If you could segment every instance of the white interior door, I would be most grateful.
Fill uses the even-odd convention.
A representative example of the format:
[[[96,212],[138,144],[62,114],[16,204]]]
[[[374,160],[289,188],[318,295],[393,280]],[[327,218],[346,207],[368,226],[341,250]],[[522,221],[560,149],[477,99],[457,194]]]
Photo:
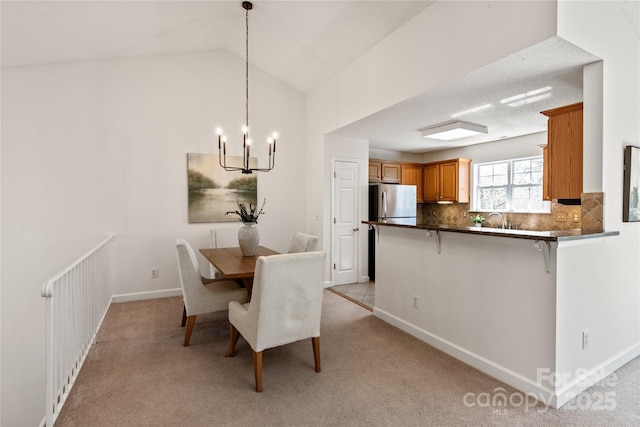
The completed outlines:
[[[335,160],[334,164],[333,195],[333,216],[332,251],[333,285],[356,283],[358,279],[358,238],[360,226],[358,205],[359,201],[359,166],[358,162]]]

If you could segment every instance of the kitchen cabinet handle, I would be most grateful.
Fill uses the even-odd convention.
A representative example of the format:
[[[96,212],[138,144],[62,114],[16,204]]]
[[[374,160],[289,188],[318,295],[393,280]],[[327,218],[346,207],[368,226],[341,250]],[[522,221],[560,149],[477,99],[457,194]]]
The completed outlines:
[[[359,231],[359,227],[354,227],[353,229],[354,233],[355,231]]]

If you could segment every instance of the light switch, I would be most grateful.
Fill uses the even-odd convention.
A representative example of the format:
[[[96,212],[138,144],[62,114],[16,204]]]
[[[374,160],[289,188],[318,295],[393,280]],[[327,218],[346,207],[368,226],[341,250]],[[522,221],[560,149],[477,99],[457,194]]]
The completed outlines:
[[[576,223],[580,222],[580,213],[577,211],[572,211],[571,214],[571,221],[575,223]]]

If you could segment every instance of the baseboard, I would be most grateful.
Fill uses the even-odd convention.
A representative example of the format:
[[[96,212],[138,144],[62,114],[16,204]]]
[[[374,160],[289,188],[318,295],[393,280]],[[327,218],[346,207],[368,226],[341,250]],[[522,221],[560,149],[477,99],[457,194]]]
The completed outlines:
[[[562,389],[557,391],[556,399],[557,407],[561,407],[585,390],[608,376],[632,360],[640,355],[640,343],[636,343],[608,359],[577,378]]]
[[[637,343],[622,351],[575,380],[562,390],[552,390],[507,368],[468,350],[403,320],[374,306],[374,315],[384,321],[425,342],[486,374],[495,378],[538,400],[547,407],[556,408],[561,407],[594,384],[612,373],[636,357],[640,355],[640,343]],[[585,382],[585,378],[589,378],[589,382]]]
[[[405,321],[383,310],[374,307],[374,315],[425,342],[469,365],[525,393],[536,397],[536,399],[551,406],[554,396],[553,390],[547,388],[539,385],[535,382],[509,369],[438,336]]]
[[[181,288],[175,288],[173,289],[163,290],[132,293],[115,295],[112,296],[112,302],[114,303],[127,302],[152,299],[172,297],[177,296],[181,296],[182,292]]]
[[[369,276],[363,276],[358,283],[366,283],[370,281]],[[334,287],[332,286],[334,286],[332,281],[325,281],[324,284],[324,288]]]

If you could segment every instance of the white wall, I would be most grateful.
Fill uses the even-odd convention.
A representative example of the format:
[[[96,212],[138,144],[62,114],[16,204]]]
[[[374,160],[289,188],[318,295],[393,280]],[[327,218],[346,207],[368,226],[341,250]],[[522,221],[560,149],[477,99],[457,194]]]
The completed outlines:
[[[558,35],[603,59],[601,72],[597,68],[585,73],[585,101],[602,97],[602,123],[585,120],[585,134],[602,135],[602,190],[605,198],[604,215],[605,230],[620,230],[620,237],[608,239],[605,247],[567,251],[567,262],[573,261],[576,269],[595,258],[607,260],[607,268],[602,275],[575,275],[566,289],[564,304],[558,308],[559,321],[568,326],[558,337],[558,369],[563,372],[575,372],[579,367],[605,365],[612,359],[632,349],[637,353],[640,345],[640,256],[640,223],[622,223],[623,154],[625,145],[640,146],[640,35],[638,27],[640,2],[575,2],[567,1],[558,4]],[[590,334],[590,348],[588,352],[577,351],[572,343],[586,328],[594,331]]]
[[[584,383],[590,384],[584,379],[598,379],[609,374],[640,354],[640,346],[638,308],[638,282],[628,278],[624,270],[636,270],[628,267],[630,259],[618,256],[621,246],[626,239],[620,236],[574,242],[560,243],[557,252],[557,285],[556,314],[557,324],[555,340],[556,354],[556,371],[560,379],[556,385],[559,407],[584,389]],[[588,348],[582,348],[582,334],[588,330]]]
[[[471,159],[476,163],[505,160],[524,157],[541,156],[542,151],[539,145],[547,143],[547,132],[543,132],[480,144],[426,153],[423,156],[423,162],[432,162],[457,158],[466,158]]]
[[[244,61],[227,53],[217,52],[8,69],[2,69],[2,298],[2,426],[35,426],[44,416],[44,301],[40,296],[40,284],[111,232],[115,233],[115,266],[113,290],[115,294],[159,292],[179,288],[174,245],[175,237],[185,237],[195,248],[208,246],[210,224],[187,224],[186,152],[216,153],[213,130],[217,124],[226,127],[231,145],[240,141],[240,128],[244,120]],[[253,139],[259,141],[277,128],[280,134],[275,170],[259,176],[259,198],[267,197],[266,214],[260,217],[261,244],[286,252],[294,231],[306,230],[305,99],[301,93],[257,70],[251,68],[250,119]],[[267,150],[256,144],[260,164],[266,164]],[[159,279],[150,279],[150,270],[159,267]],[[206,262],[200,257],[202,272],[208,272]]]
[[[122,202],[127,211],[123,220],[128,230],[120,241],[124,246],[120,273],[114,293],[145,292],[176,287],[175,253],[171,244],[177,235],[185,237],[193,246],[203,247],[208,245],[210,224],[187,224],[186,193],[186,152],[218,153],[212,132],[217,124],[224,127],[229,139],[227,147],[231,154],[241,155],[240,127],[244,120],[243,62],[223,52],[213,55],[189,55],[120,61],[111,65],[115,95],[109,101],[115,141],[131,141],[123,145],[123,159],[127,173],[121,176],[121,185],[125,189]],[[266,174],[258,173],[258,200],[267,199],[265,213],[259,220],[261,243],[279,251],[287,251],[294,230],[306,230],[304,209],[305,203],[305,148],[304,143],[305,123],[304,98],[302,94],[255,69],[250,76],[250,124],[255,147],[251,152],[259,157],[259,164],[267,165],[267,146],[261,143],[275,128],[280,132],[275,169]],[[161,267],[159,279],[149,280],[149,270],[155,266]],[[139,161],[145,163],[146,174],[138,174]],[[169,250],[157,251],[157,247],[164,247]],[[200,256],[200,263],[206,265],[206,261]]]
[[[603,192],[602,188],[603,178],[602,174],[603,154],[603,131],[602,127],[603,121],[603,62],[599,61],[591,64],[586,65],[583,69],[583,86],[587,87],[583,92],[583,125],[588,131],[583,134],[583,192]]]
[[[2,91],[2,265],[1,336],[2,416],[0,424],[10,426],[37,426],[44,414],[45,343],[44,300],[39,294],[43,282],[116,229],[116,187],[112,181],[114,165],[118,165],[115,146],[111,144],[101,116],[104,112],[100,102],[103,92],[99,87],[105,76],[94,64],[79,64],[72,67],[59,66],[18,69],[3,72]]]
[[[313,234],[320,237],[318,245],[327,251],[330,247],[329,230],[328,223],[325,223],[330,216],[330,191],[325,191],[327,177],[325,177],[327,157],[325,153],[325,134],[328,130],[337,128],[337,112],[335,106],[335,79],[325,84],[325,90],[318,90],[311,96],[307,97],[307,136],[306,140],[308,156],[307,171],[307,210],[309,214],[308,222],[314,226],[309,227]]]
[[[388,150],[376,149],[369,149],[369,158],[374,159],[405,162],[423,163],[423,154],[409,153]]]

